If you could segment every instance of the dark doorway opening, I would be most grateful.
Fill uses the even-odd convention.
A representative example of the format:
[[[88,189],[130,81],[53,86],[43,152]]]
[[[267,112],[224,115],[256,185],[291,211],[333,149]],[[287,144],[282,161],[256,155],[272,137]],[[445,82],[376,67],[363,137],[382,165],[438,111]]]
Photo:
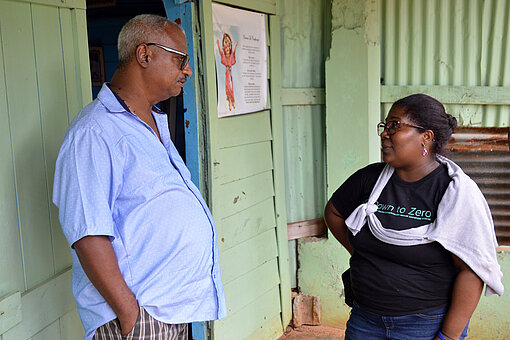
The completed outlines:
[[[111,0],[105,1],[87,0],[87,21],[88,39],[91,62],[92,86],[93,99],[97,97],[103,82],[110,81],[118,65],[117,38],[122,27],[131,18],[139,14],[155,14],[167,17],[162,0]],[[167,114],[171,139],[182,158],[186,163],[185,150],[184,117],[183,98],[182,94],[162,102],[157,106]]]

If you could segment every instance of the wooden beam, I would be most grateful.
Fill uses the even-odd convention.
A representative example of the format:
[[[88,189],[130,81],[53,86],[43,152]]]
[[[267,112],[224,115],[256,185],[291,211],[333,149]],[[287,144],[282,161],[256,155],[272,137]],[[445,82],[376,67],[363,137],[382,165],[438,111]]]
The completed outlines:
[[[32,289],[22,294],[21,299],[21,312],[23,317],[22,321],[2,335],[4,340],[16,339],[28,339],[32,337],[42,329],[50,325],[68,312],[76,308],[76,304],[72,294],[71,284],[72,280],[72,271],[70,267],[60,274],[51,278]]]
[[[8,330],[20,323],[22,321],[21,304],[21,296],[20,292],[15,292],[1,299],[0,300],[0,336]]]
[[[300,238],[308,237],[313,236],[323,236],[327,234],[327,229],[323,217],[315,219],[297,222],[287,224],[288,232],[288,240],[292,240]]]
[[[85,9],[86,9],[86,0],[13,0],[13,1],[29,3],[46,5],[49,6],[63,8]]]
[[[280,32],[281,24],[279,15],[269,15],[270,51],[269,56],[270,76],[271,118],[271,122],[273,141],[272,147],[273,151],[275,206],[276,226],[276,233],[278,249],[278,258],[280,281],[280,290],[282,325],[283,332],[289,324],[292,318],[291,284],[288,243],[286,233],[287,219],[285,177],[284,127],[283,118],[283,110],[281,102],[282,79],[281,70],[281,36]],[[258,1],[252,1],[254,4]]]
[[[282,88],[281,101],[283,106],[309,105],[321,105],[325,104],[325,88]]]
[[[381,86],[381,103],[392,103],[399,99],[415,93],[423,93],[432,96],[444,104],[497,105],[510,105],[510,87],[478,86],[442,86],[434,85],[432,86],[421,85],[417,86]]]

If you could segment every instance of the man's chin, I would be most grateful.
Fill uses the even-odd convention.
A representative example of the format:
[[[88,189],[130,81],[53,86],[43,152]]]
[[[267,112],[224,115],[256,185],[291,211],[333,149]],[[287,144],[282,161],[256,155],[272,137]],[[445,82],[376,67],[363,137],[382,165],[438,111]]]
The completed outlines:
[[[181,87],[177,87],[179,88],[174,89],[171,91],[170,92],[170,97],[174,97],[179,95],[179,93],[180,95],[183,89]]]

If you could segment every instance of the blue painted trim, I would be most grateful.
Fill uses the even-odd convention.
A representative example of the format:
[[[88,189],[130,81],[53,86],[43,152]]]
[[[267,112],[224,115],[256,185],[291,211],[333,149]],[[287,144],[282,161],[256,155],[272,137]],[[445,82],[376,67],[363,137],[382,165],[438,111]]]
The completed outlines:
[[[183,105],[185,110],[184,115],[184,121],[186,164],[191,173],[191,177],[194,184],[200,189],[200,166],[199,133],[199,122],[196,101],[197,95],[195,89],[196,78],[195,67],[196,54],[195,56],[193,31],[192,2],[177,4],[178,0],[163,0],[166,13],[168,18],[172,20],[180,19],[180,24],[184,30],[187,38],[187,49],[190,56],[190,66],[193,71],[193,75],[184,85]]]
[[[192,323],[192,336],[193,340],[208,340],[206,328],[206,323],[204,322],[196,322]]]
[[[190,56],[190,65],[194,75],[186,82],[184,86],[183,105],[185,110],[184,115],[185,144],[186,164],[191,173],[192,182],[200,189],[200,165],[199,132],[199,122],[196,101],[197,95],[195,89],[196,78],[195,65],[196,56],[194,49],[193,22],[191,2],[187,2],[183,3],[183,0],[163,0],[166,13],[168,18],[172,20],[180,19],[180,26],[184,29],[187,39],[187,49]],[[194,340],[208,340],[206,322],[196,322],[192,324],[192,336]]]

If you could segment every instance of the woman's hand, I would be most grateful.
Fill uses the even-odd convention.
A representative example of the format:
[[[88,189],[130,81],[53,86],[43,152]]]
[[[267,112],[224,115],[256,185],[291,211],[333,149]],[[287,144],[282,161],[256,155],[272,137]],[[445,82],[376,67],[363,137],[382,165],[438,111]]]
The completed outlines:
[[[471,317],[477,305],[483,289],[483,282],[462,260],[451,253],[455,265],[459,270],[454,283],[451,302],[448,312],[444,320],[442,328],[442,332],[448,339],[459,339],[463,331]],[[437,336],[436,338],[440,340]]]
[[[324,216],[325,222],[329,229],[335,237],[344,247],[352,256],[353,250],[349,242],[348,238],[348,234],[347,227],[345,223],[345,219],[339,213],[330,200],[327,204],[325,209]]]

